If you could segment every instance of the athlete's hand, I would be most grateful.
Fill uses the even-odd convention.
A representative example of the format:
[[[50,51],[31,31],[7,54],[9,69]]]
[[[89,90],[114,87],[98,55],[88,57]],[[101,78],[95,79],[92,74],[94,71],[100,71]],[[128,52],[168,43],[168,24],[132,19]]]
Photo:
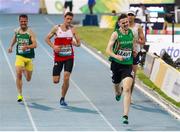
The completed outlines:
[[[73,38],[72,41],[72,45],[75,45],[76,47],[77,43],[77,42],[75,38]]]
[[[137,45],[138,44],[141,44],[142,43],[142,39],[140,39],[136,40]]]
[[[12,53],[12,47],[9,47],[8,49],[8,53]]]
[[[60,46],[54,46],[53,49],[55,52],[55,53],[59,53],[61,48]]]
[[[23,44],[22,49],[24,51],[26,51],[28,49],[28,45],[27,44]]]
[[[121,61],[125,60],[124,59],[122,56],[118,55],[116,55],[115,58]]]

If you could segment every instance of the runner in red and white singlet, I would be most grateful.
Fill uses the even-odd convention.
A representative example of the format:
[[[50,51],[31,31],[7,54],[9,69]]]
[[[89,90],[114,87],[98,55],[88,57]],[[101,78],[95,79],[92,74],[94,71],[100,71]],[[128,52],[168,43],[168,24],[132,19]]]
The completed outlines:
[[[73,59],[74,57],[74,53],[72,45],[73,35],[71,28],[67,29],[67,31],[63,31],[61,28],[61,25],[58,25],[57,30],[55,36],[54,45],[56,46],[60,46],[60,52],[56,53],[55,51],[54,53],[55,61],[64,61],[69,59]]]
[[[62,88],[60,101],[60,105],[67,106],[67,103],[65,102],[65,98],[67,91],[69,87],[69,81],[71,72],[72,72],[74,60],[74,53],[73,46],[80,46],[80,39],[77,34],[75,29],[71,24],[71,23],[73,19],[73,15],[71,12],[67,12],[64,17],[64,23],[59,25],[54,26],[50,32],[46,37],[46,42],[49,46],[53,48],[54,52],[54,58],[53,77],[53,82],[55,83],[59,83],[60,77],[61,72],[64,67],[64,78]],[[55,43],[51,42],[51,38],[54,37],[54,42]]]

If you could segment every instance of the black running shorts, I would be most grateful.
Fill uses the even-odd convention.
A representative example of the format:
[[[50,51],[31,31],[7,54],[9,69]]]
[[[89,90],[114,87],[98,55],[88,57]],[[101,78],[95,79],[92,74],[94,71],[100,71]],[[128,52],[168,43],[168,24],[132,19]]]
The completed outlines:
[[[54,63],[53,72],[53,76],[60,76],[60,74],[64,66],[64,71],[70,72],[71,74],[73,67],[74,59],[68,59],[70,60],[62,61],[55,61]]]
[[[136,57],[133,57],[133,65],[138,65],[140,62],[140,53],[138,53]]]
[[[124,78],[129,77],[133,78],[133,76],[132,65],[126,65],[120,64],[114,61],[112,61],[111,65],[110,69],[111,67],[112,75],[112,82],[115,84],[117,84],[121,82]]]

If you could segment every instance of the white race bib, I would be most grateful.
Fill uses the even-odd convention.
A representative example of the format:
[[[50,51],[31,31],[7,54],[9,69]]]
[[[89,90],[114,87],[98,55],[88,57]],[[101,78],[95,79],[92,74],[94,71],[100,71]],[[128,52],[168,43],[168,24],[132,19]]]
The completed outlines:
[[[25,54],[31,51],[29,50],[31,49],[28,49],[24,51],[22,49],[23,45],[19,45],[18,48],[18,53],[21,54]]]
[[[131,57],[132,53],[132,51],[126,50],[127,51],[123,50],[119,50],[118,53],[118,54],[124,58],[125,59],[127,59]]]
[[[61,47],[59,54],[59,56],[71,56],[72,54],[72,48],[69,44],[68,46],[65,46]]]

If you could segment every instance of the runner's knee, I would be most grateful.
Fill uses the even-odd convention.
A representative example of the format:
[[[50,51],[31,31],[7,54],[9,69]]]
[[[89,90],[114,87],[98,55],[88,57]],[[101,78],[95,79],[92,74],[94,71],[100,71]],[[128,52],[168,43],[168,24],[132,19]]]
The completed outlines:
[[[69,76],[64,76],[64,82],[69,82]]]
[[[22,78],[22,73],[20,72],[18,72],[16,76],[18,77],[16,78],[21,80]]]
[[[27,77],[26,79],[28,82],[31,81],[31,77]]]
[[[61,76],[53,76],[53,83],[55,84],[59,83],[60,77]]]

